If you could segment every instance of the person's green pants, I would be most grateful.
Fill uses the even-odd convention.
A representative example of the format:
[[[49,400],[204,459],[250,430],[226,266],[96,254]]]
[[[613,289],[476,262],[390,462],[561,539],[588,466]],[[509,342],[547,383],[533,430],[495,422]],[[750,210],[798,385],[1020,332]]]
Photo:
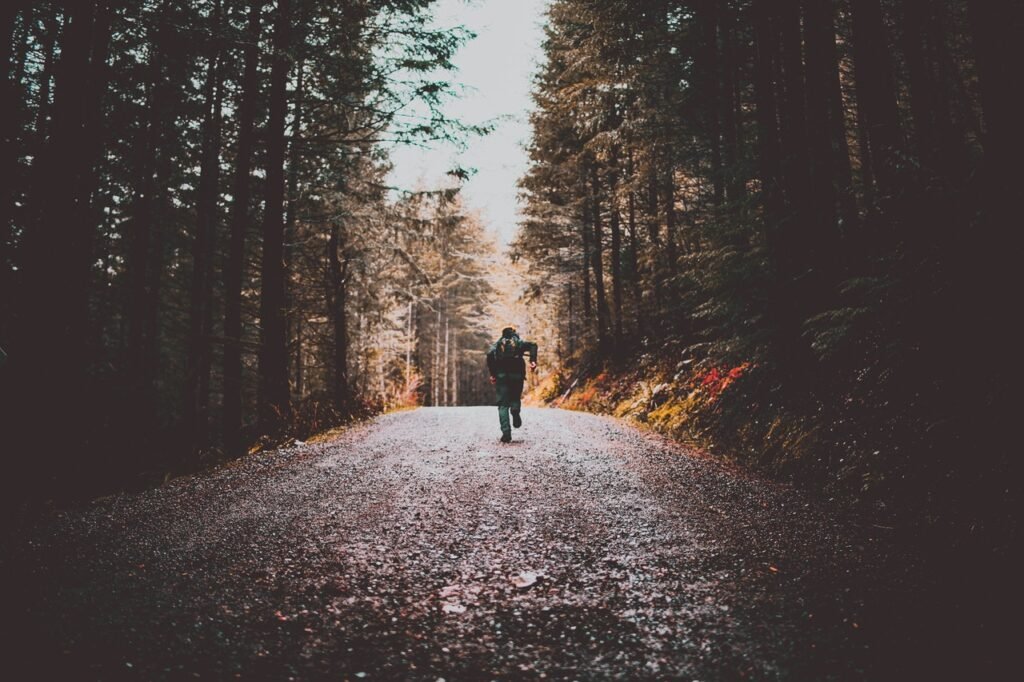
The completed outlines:
[[[518,375],[503,375],[499,374],[496,384],[497,401],[500,427],[503,435],[511,436],[510,410],[513,415],[521,410],[521,396],[525,377]]]

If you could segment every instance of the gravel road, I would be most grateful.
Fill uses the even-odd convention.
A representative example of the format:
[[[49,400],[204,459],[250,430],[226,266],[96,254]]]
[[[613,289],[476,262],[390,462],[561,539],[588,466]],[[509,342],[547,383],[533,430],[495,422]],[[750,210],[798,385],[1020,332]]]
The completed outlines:
[[[74,679],[411,679],[878,679],[882,628],[876,613],[894,587],[875,577],[884,547],[788,487],[755,478],[609,418],[551,409],[528,409],[511,445],[499,444],[495,408],[425,408],[383,416],[330,441],[256,455],[209,473],[179,479],[157,489],[99,500],[81,508],[51,514],[28,532],[10,558],[25,613],[16,656],[41,675],[60,668]]]

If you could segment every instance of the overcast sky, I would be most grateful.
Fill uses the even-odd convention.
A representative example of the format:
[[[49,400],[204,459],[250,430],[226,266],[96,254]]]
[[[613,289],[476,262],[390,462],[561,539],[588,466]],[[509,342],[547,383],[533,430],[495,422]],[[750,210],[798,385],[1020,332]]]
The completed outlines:
[[[446,113],[472,124],[503,117],[496,130],[488,136],[471,140],[465,152],[448,145],[428,150],[405,147],[396,148],[392,153],[394,168],[390,178],[391,183],[401,188],[432,187],[450,183],[444,172],[458,165],[476,169],[477,173],[465,186],[464,199],[470,209],[476,209],[504,245],[514,236],[517,218],[516,181],[525,171],[527,158],[523,147],[529,137],[528,113],[532,105],[530,97],[531,79],[541,59],[542,24],[548,0],[438,0],[435,16],[435,25],[447,27],[462,25],[478,35],[457,54],[454,62],[458,70],[453,79],[466,90],[464,96],[448,104]]]

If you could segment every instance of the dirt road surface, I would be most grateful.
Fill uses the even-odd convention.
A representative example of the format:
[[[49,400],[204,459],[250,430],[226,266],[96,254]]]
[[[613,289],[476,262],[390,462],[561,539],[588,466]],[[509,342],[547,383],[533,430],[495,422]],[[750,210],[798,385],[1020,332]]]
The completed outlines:
[[[526,410],[514,444],[500,445],[494,408],[426,408],[384,416],[347,432],[335,441],[255,455],[213,472],[173,481],[157,489],[100,500],[81,508],[54,513],[32,529],[11,558],[24,618],[16,657],[33,672],[71,671],[73,679],[542,679],[878,679],[894,623],[877,615],[895,587],[878,578],[883,547],[867,533],[831,518],[826,509],[787,487],[748,476],[609,418],[557,410]]]

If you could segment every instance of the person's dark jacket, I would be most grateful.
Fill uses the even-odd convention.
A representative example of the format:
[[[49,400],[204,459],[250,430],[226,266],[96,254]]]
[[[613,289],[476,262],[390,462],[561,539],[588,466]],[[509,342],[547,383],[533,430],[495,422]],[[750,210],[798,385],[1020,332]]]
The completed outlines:
[[[536,343],[523,340],[516,334],[512,334],[510,338],[514,338],[517,345],[517,351],[514,357],[502,357],[499,353],[499,346],[506,337],[503,337],[491,345],[486,356],[488,370],[491,377],[498,378],[505,376],[512,376],[525,377],[526,371],[524,355],[529,355],[531,363],[536,363],[537,359],[538,347]]]

